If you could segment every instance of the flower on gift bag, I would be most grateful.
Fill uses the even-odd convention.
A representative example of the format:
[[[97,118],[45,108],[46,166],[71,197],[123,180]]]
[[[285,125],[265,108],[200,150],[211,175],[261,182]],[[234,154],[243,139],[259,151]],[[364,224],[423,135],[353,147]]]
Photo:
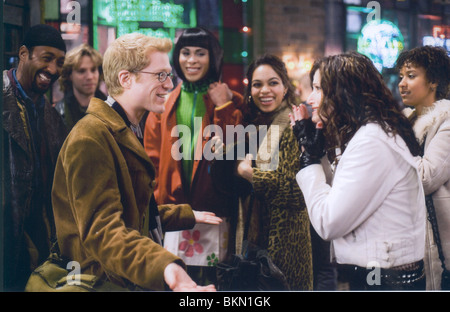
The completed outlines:
[[[185,240],[181,242],[179,246],[179,250],[184,251],[187,258],[188,257],[193,257],[194,255],[194,251],[200,254],[203,253],[203,246],[199,243],[198,242],[200,238],[200,231],[196,230],[191,233],[190,231],[186,230],[182,232],[182,236]]]
[[[208,266],[216,266],[218,262],[218,259],[216,255],[214,254],[216,253],[212,253],[212,254],[207,256]]]

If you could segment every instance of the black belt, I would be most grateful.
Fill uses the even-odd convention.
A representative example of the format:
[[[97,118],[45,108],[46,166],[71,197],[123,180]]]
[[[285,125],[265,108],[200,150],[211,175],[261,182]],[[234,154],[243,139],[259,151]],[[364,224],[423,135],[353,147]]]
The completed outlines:
[[[425,290],[425,279],[424,262],[422,260],[416,262],[391,268],[381,268],[377,272],[375,268],[367,268],[349,265],[344,265],[346,271],[350,282],[350,287],[356,290]],[[368,277],[373,279],[369,285]],[[377,278],[379,278],[379,283],[377,283]],[[371,277],[368,274],[372,274]]]

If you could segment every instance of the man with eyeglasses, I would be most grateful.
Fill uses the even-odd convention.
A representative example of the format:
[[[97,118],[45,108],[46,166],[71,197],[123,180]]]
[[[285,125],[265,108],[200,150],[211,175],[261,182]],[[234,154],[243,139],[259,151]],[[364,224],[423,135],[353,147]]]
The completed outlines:
[[[151,37],[140,34],[127,34],[115,40],[108,48],[104,55],[103,70],[109,96],[106,102],[96,98],[91,99],[86,116],[75,125],[64,144],[58,159],[52,195],[59,248],[62,257],[80,263],[81,273],[93,274],[104,280],[130,290],[214,291],[214,285],[199,286],[186,274],[184,261],[162,247],[162,231],[192,228],[196,223],[219,224],[222,220],[211,213],[193,211],[188,204],[157,206],[153,196],[155,173],[154,165],[147,155],[140,140],[142,136],[140,121],[147,111],[163,113],[165,98],[173,87],[168,53],[172,47],[171,40]]]

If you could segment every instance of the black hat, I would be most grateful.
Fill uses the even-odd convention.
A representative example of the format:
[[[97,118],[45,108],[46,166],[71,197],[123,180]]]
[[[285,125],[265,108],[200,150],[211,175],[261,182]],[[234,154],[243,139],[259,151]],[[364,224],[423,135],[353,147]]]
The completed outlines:
[[[30,28],[26,35],[24,40],[22,44],[26,46],[29,50],[30,49],[36,46],[48,46],[56,48],[62,51],[66,52],[66,46],[64,41],[59,31],[53,27],[49,25],[43,24],[39,24]]]

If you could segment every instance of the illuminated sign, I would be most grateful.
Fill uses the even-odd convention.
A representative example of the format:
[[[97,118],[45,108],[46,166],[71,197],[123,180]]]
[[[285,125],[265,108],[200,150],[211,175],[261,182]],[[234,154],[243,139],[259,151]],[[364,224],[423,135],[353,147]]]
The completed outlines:
[[[93,2],[93,7],[94,47],[103,50],[110,43],[111,39],[106,38],[103,29],[107,29],[108,33],[113,29],[114,35],[118,37],[124,34],[136,32],[151,36],[158,37],[175,38],[177,29],[187,28],[196,26],[196,14],[195,5],[190,2],[182,4],[176,0],[136,0],[132,1],[126,0],[98,0]],[[102,30],[102,34],[98,33]]]
[[[428,36],[424,36],[423,39],[423,46],[427,46],[427,45],[431,46],[435,46],[444,47],[446,50],[450,52],[450,39],[445,39],[438,37]]]
[[[441,25],[437,26],[433,26],[433,37],[437,38],[438,37],[442,39],[444,39],[448,38],[448,35],[450,35],[450,26],[444,25]]]
[[[120,36],[127,33],[137,32],[160,37],[174,37],[170,32],[170,29],[192,27],[190,20],[195,20],[195,11],[187,12],[182,4],[175,4],[176,1],[146,0],[131,1],[121,0],[100,0],[95,2],[95,18],[94,23],[101,25],[113,26],[117,27],[117,35]]]
[[[450,26],[442,25],[440,26],[434,26],[433,29],[433,36],[424,36],[423,39],[423,46],[428,46],[426,45],[444,47],[449,53],[450,55]]]
[[[365,25],[361,30],[361,34],[358,39],[357,48],[358,52],[365,55],[371,59],[378,70],[381,72],[383,68],[393,68],[399,55],[404,48],[404,38],[397,26],[390,21],[382,20],[372,20]]]

